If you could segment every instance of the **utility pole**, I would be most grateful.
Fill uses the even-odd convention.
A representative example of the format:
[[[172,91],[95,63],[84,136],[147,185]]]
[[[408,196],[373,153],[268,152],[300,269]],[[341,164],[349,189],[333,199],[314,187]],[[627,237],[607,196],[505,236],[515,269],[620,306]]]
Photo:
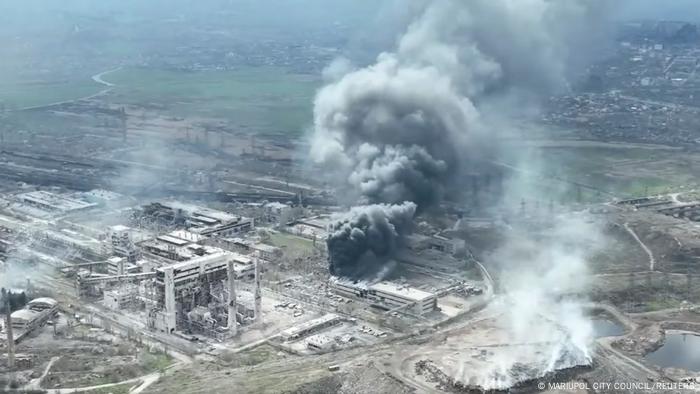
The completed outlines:
[[[2,296],[5,300],[6,312],[6,335],[7,343],[8,363],[8,367],[10,371],[14,370],[15,364],[14,344],[14,340],[11,321],[11,292],[2,287]]]

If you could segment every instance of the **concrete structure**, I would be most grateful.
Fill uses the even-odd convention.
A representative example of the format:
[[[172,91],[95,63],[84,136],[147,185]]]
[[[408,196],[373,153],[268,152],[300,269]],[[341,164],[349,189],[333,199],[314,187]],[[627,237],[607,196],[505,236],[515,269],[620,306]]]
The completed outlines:
[[[205,236],[215,236],[228,237],[237,236],[246,233],[254,228],[254,219],[235,215],[225,212],[195,205],[174,201],[160,201],[143,207],[143,215],[149,216],[154,220],[170,224],[183,224],[189,232]]]
[[[137,273],[142,272],[142,268],[145,260],[140,260],[134,263],[129,262],[128,263],[124,257],[112,257],[107,260],[107,272],[111,275],[120,275],[133,274]]]
[[[34,233],[35,240],[40,241],[46,245],[52,247],[56,247],[71,250],[79,251],[85,255],[90,256],[101,256],[104,254],[103,245],[99,240],[85,236],[69,229],[62,229],[58,231],[47,229],[42,231],[38,231]]]
[[[114,289],[105,291],[103,295],[103,301],[105,306],[111,309],[118,310],[127,308],[133,305],[136,300],[136,296],[138,295],[138,290],[136,286],[131,284],[126,284]]]
[[[465,249],[466,245],[464,240],[456,239],[451,239],[443,236],[437,235],[428,236],[419,234],[413,234],[406,236],[408,250],[409,249],[416,252],[428,249],[436,250],[454,255],[456,253]]]
[[[29,309],[20,309],[12,312],[11,317],[11,327],[15,329],[26,330],[30,325],[34,321],[39,317],[40,313]]]
[[[129,227],[120,225],[110,227],[108,234],[112,255],[125,258],[129,262],[134,263],[138,258],[138,252],[131,238],[131,230]]]
[[[237,306],[236,301],[235,268],[233,260],[229,260],[227,263],[227,270],[228,292],[228,318],[227,325],[229,332],[231,336],[235,336],[237,333]]]
[[[678,218],[688,218],[695,221],[700,220],[700,204],[694,203],[692,204],[687,204],[675,206],[667,208],[658,209],[657,212],[668,216],[672,216]]]
[[[262,211],[263,219],[265,222],[277,225],[287,225],[299,217],[305,212],[302,206],[292,206],[288,204],[277,202],[268,202],[262,206]]]
[[[198,234],[182,230],[178,230],[139,243],[138,245],[146,255],[158,260],[165,262],[184,262],[196,258],[221,252],[220,242],[209,242],[217,238],[211,238]],[[232,251],[238,251],[235,249],[226,249]]]
[[[349,282],[339,281],[335,281],[331,283],[332,289],[341,296],[366,300],[372,305],[386,310],[403,309],[417,315],[423,315],[434,311],[437,307],[437,295],[426,291],[385,281],[365,286]]]
[[[33,310],[41,312],[41,311],[57,309],[58,303],[55,299],[47,297],[41,297],[32,300],[27,303],[27,308]]]
[[[236,332],[236,325],[231,316],[235,319],[238,308],[236,296],[235,280],[246,278],[254,278],[256,273],[255,262],[248,257],[235,253],[220,250],[215,253],[190,260],[161,267],[156,270],[156,280],[157,308],[149,314],[149,326],[164,332],[172,333],[179,328],[178,322],[185,320],[185,316],[196,307],[208,305],[217,310],[222,309],[219,314],[216,310],[212,315],[214,319],[220,319],[225,314],[225,322],[221,320],[221,327]],[[212,297],[222,299],[220,307],[210,303]],[[225,282],[225,287],[220,286]]]
[[[18,334],[13,336],[14,341],[18,342],[27,335],[43,325],[56,315],[58,304],[54,299],[48,298],[39,298],[33,300],[28,303],[25,309],[17,310],[10,315],[10,328],[18,330]]]
[[[331,349],[335,343],[336,343],[334,339],[328,336],[323,334],[318,334],[320,335],[315,335],[310,337],[306,339],[306,343],[308,348],[314,350],[323,351]]]
[[[39,209],[49,213],[58,214],[63,214],[79,210],[95,207],[97,204],[45,191],[33,191],[31,192],[16,194],[16,199],[20,202]]]
[[[223,249],[253,256],[266,261],[273,262],[277,261],[281,258],[283,253],[280,248],[270,245],[241,238],[227,238],[214,237],[207,239],[206,244],[223,248]]]
[[[2,302],[4,302],[7,313],[6,316],[6,324],[5,322],[7,348],[8,358],[8,366],[10,370],[14,369],[15,363],[15,358],[14,347],[15,343],[14,338],[13,331],[11,314],[9,312],[11,309],[11,299],[10,292],[8,292],[3,288],[1,294],[3,298]]]
[[[320,331],[324,329],[341,323],[342,319],[336,314],[327,314],[319,318],[314,319],[282,331],[280,335],[283,340],[288,341],[296,340]]]
[[[314,240],[325,240],[328,236],[328,231],[331,220],[329,216],[317,216],[310,218],[302,218],[298,219],[290,226],[286,229],[291,233],[306,238]]]
[[[257,260],[255,263],[255,276],[254,281],[255,279],[254,294],[254,316],[258,324],[262,323],[262,298],[260,282],[260,277],[261,275],[259,267],[259,263]]]

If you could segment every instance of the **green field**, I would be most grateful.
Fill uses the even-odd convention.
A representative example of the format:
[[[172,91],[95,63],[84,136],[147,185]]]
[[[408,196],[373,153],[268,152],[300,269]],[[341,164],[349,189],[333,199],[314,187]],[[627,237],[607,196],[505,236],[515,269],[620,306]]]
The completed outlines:
[[[300,253],[307,252],[313,249],[313,241],[305,238],[290,234],[281,232],[277,232],[270,235],[270,243],[275,246],[282,248],[288,251],[292,251]]]
[[[4,80],[0,80],[0,107],[4,105],[6,109],[11,110],[44,105],[79,98],[95,94],[106,87],[96,83],[89,78],[91,77],[87,77],[83,80],[40,81]]]
[[[320,80],[316,77],[305,75],[291,74],[282,69],[261,67],[263,68],[243,68],[231,71],[206,71],[200,72],[170,71],[139,68],[127,68],[105,75],[104,79],[117,85],[109,99],[116,103],[144,105],[153,105],[163,108],[169,114],[176,117],[194,116],[225,119],[238,131],[275,134],[299,134],[312,123],[312,104],[316,89],[320,86]]]
[[[556,201],[569,202],[592,202],[607,201],[611,197],[606,193],[611,193],[620,198],[627,198],[681,191],[682,186],[686,188],[697,183],[696,175],[700,169],[700,155],[660,147],[652,149],[632,145],[611,147],[598,146],[592,147],[550,147],[532,150],[522,163],[547,163],[529,170],[538,175],[524,178],[525,189],[532,188],[538,196],[544,192]],[[518,168],[527,168],[514,162]]]

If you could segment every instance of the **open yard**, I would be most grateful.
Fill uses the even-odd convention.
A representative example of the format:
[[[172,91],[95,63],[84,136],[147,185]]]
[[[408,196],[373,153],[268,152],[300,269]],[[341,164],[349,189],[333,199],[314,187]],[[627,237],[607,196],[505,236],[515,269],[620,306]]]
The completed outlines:
[[[263,68],[243,68],[231,71],[204,71],[200,72],[170,71],[139,68],[126,68],[106,75],[104,79],[117,85],[108,100],[115,103],[147,106],[151,105],[177,117],[187,117],[191,116],[224,119],[237,131],[271,134],[300,134],[312,121],[312,104],[316,89],[320,86],[320,80],[313,76],[293,74],[278,68],[261,67]]]
[[[6,79],[4,78],[0,80],[0,109],[4,108],[8,110],[12,110],[44,105],[71,100],[92,95],[102,90],[106,87],[92,81],[88,75],[84,79],[66,80],[36,80]]]
[[[682,149],[658,146],[652,148],[637,144],[622,144],[601,142],[553,140],[515,146],[521,154],[521,160],[513,159],[505,163],[520,170],[520,189],[526,195],[531,190],[533,194],[541,196],[543,191],[555,201],[584,203],[608,201],[613,197],[624,198],[684,191],[696,185],[695,176],[700,170],[700,154]],[[544,166],[538,166],[537,163],[548,163]]]

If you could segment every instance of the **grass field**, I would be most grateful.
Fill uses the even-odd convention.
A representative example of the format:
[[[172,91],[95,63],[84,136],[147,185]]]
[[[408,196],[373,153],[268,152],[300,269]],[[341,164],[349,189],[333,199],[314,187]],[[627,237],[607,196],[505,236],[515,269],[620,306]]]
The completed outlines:
[[[139,68],[126,68],[106,75],[104,79],[117,85],[109,100],[119,103],[143,105],[153,104],[165,107],[170,115],[180,117],[195,116],[217,118],[223,118],[240,131],[255,133],[286,134],[298,134],[311,124],[312,104],[316,89],[320,86],[320,80],[313,76],[290,74],[280,68],[243,68],[233,71],[214,71],[198,72],[170,71]]]
[[[6,109],[10,110],[43,105],[74,99],[91,95],[103,90],[104,86],[96,83],[86,76],[84,80],[37,81],[7,80],[0,80],[0,106],[4,105]]]
[[[531,170],[542,177],[531,177],[537,180],[537,184],[528,186],[534,189],[539,189],[541,196],[543,190],[557,200],[568,202],[596,202],[610,200],[609,192],[619,198],[627,198],[681,191],[697,184],[696,175],[700,169],[700,155],[677,150],[660,147],[652,149],[632,145],[615,147],[595,146],[573,146],[551,147],[536,149],[531,152],[532,160],[523,162],[527,164],[535,162],[547,163]],[[576,183],[592,187],[577,187]],[[515,164],[520,168],[524,166]]]
[[[87,391],[83,391],[83,393],[90,394],[127,394],[130,392],[131,388],[137,385],[137,383],[128,383],[126,384],[116,385]]]
[[[313,241],[305,238],[290,234],[281,232],[277,232],[270,235],[270,243],[275,246],[282,248],[288,251],[294,251],[292,252],[302,253],[307,252],[313,249]]]

